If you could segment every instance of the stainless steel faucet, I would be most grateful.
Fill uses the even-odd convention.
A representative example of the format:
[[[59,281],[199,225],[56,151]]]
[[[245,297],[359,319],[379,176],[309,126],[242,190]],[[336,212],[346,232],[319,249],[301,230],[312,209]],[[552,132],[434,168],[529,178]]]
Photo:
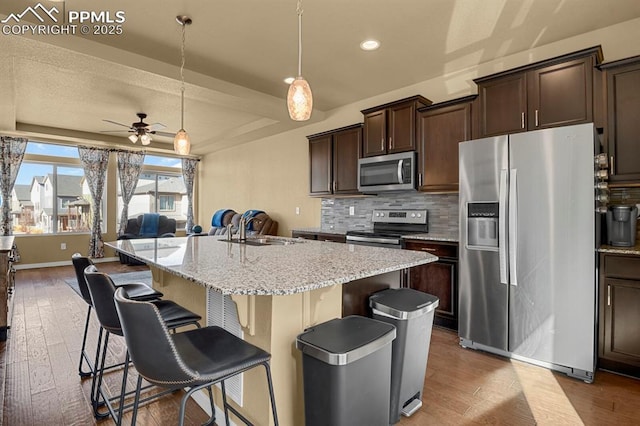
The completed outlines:
[[[252,222],[255,218],[256,217],[254,217],[247,219],[243,216],[240,218],[239,225],[239,235],[238,239],[241,243],[246,241],[246,228],[248,224]]]

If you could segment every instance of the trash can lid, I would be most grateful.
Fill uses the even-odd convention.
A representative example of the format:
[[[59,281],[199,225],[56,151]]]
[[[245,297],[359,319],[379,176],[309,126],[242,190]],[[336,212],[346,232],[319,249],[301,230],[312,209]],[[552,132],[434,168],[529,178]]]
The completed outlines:
[[[307,329],[304,333],[297,336],[296,347],[304,353],[331,365],[346,365],[373,353],[391,343],[396,337],[395,326],[384,322],[361,316],[353,315],[340,319],[334,319]]]
[[[407,288],[399,288],[397,289],[388,289],[372,294],[369,299],[370,306],[374,311],[374,313],[390,316],[397,319],[405,320],[424,315],[434,310],[439,304],[439,298],[433,295],[423,292]]]

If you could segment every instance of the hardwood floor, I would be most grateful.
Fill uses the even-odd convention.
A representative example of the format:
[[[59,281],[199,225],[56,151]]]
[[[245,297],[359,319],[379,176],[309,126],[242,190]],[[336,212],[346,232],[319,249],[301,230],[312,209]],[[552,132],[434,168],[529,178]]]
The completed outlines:
[[[399,426],[500,424],[511,425],[640,425],[640,381],[598,370],[594,384],[588,384],[542,368],[470,350],[460,349],[455,333],[434,328],[425,383],[422,409],[411,417],[401,419]],[[0,344],[0,366],[0,377],[5,374],[4,403],[1,419],[5,425],[85,425],[96,424],[89,405],[90,379],[81,379],[76,372],[87,306],[64,282],[75,277],[71,266],[33,270],[21,270],[17,272],[13,320],[8,341]],[[138,425],[175,425],[177,421],[180,392],[152,403],[141,409]],[[206,420],[206,415],[195,403],[189,402],[187,424],[200,424]],[[110,359],[123,359],[123,340],[115,335],[110,345]],[[97,265],[104,272],[123,272],[145,268],[110,263]],[[97,322],[93,314],[88,347],[93,354],[97,335]],[[108,377],[109,384],[115,388],[121,378],[118,371]],[[100,420],[97,424],[111,424],[111,420]],[[126,416],[124,424],[130,424],[130,415]],[[129,384],[132,390],[135,382],[133,377]]]

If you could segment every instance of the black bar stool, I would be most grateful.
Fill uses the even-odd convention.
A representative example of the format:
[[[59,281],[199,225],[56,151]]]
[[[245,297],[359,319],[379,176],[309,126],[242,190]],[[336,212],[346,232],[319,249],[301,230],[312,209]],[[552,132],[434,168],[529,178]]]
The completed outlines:
[[[217,326],[212,326],[170,334],[166,324],[162,322],[161,312],[154,303],[135,301],[127,298],[124,290],[120,289],[115,292],[115,304],[121,321],[123,333],[134,365],[139,373],[133,410],[132,425],[135,424],[139,402],[141,384],[143,378],[151,383],[171,389],[190,388],[182,398],[179,416],[179,426],[183,425],[187,399],[196,391],[208,388],[212,411],[214,413],[211,388],[216,382],[221,384],[226,423],[229,426],[228,410],[232,412],[248,425],[252,424],[235,409],[227,403],[224,380],[258,366],[265,366],[274,424],[278,426],[278,421],[269,362],[270,354]],[[215,413],[209,421],[214,421]]]
[[[114,302],[114,294],[117,288],[107,274],[98,272],[94,265],[89,265],[84,272],[92,302],[101,326],[95,363],[96,369],[92,382],[91,397],[94,413],[97,418],[105,417],[111,415],[116,424],[120,425],[125,406],[126,386],[129,363],[129,351],[126,352],[121,390],[118,396],[110,398],[102,388],[102,383],[110,333],[123,336],[123,333]],[[201,316],[190,311],[172,301],[166,300],[156,300],[148,302],[156,307],[160,319],[169,329],[173,329],[189,325],[194,325],[199,328],[198,321],[202,320]],[[105,413],[100,413],[98,409],[100,405],[100,396],[109,410]],[[119,400],[119,409],[117,415],[112,404],[115,399]],[[105,333],[104,342],[101,343],[103,329]],[[122,291],[126,291],[126,287],[121,287]]]
[[[80,292],[83,300],[87,303],[88,307],[78,368],[79,377],[88,377],[94,374],[95,370],[95,365],[93,365],[86,351],[86,343],[91,313],[93,307],[90,295],[84,275],[84,271],[86,267],[94,264],[88,257],[83,256],[79,253],[72,254],[72,260]],[[128,283],[117,286],[126,288],[128,293],[132,299],[139,300],[153,300],[161,298],[163,294],[143,283]],[[89,371],[82,371],[83,361],[87,364]],[[117,365],[107,367],[106,369],[119,366]]]

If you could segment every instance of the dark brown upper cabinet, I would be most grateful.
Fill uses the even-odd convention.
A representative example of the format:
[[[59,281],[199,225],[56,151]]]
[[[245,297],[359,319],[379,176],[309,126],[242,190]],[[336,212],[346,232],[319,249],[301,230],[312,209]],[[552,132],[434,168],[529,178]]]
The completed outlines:
[[[636,182],[640,181],[640,55],[632,58],[609,63],[601,66],[605,73],[607,92],[607,113],[606,138],[608,142],[608,153],[610,157],[610,183],[619,183]]]
[[[363,145],[362,157],[367,157],[416,150],[416,109],[432,104],[430,100],[419,95],[361,111],[364,116]]]
[[[361,156],[362,144],[362,123],[342,128],[309,136],[310,180],[310,195],[317,196],[358,194],[357,183],[357,166],[358,160]]]
[[[457,192],[459,177],[458,143],[472,139],[473,118],[472,109],[476,96],[474,95],[422,108],[417,112],[419,173],[419,190],[427,192]]]
[[[594,97],[594,87],[598,87],[594,75],[600,72],[594,67],[602,61],[602,52],[599,46],[474,80],[478,86],[479,102],[479,137],[485,137],[560,126],[590,122],[594,121],[594,114],[599,97]]]

